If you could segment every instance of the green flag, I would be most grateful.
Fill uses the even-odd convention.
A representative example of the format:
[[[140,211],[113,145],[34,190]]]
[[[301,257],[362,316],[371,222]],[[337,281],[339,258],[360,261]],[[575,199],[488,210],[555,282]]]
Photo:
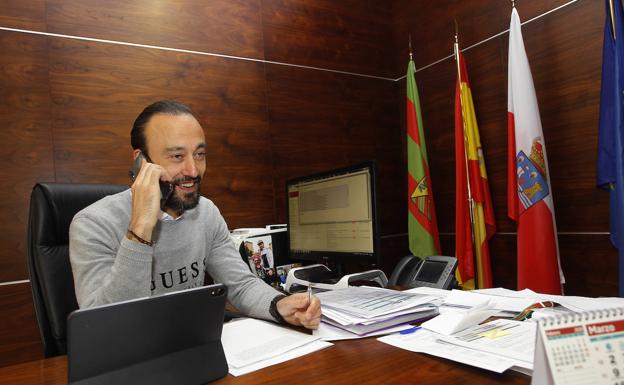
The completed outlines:
[[[410,60],[408,65],[407,80],[407,102],[406,106],[407,134],[408,191],[408,222],[409,246],[412,254],[420,257],[435,255],[440,255],[440,247],[436,213],[434,203],[425,142],[418,91],[414,77],[415,69],[414,61]]]

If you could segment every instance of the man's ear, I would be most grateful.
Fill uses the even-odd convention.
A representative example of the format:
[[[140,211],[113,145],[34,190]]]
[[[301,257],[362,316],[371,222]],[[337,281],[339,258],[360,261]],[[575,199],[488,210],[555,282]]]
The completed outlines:
[[[140,149],[134,149],[133,152],[133,160],[137,160],[135,159],[142,153]]]

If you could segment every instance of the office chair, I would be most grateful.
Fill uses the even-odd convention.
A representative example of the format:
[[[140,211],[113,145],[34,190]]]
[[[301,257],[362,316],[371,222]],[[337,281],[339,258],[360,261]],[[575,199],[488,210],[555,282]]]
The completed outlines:
[[[66,322],[68,314],[78,308],[69,257],[69,226],[75,214],[87,206],[106,196],[120,192],[129,187],[125,185],[39,183],[34,186],[31,194],[27,241],[28,255],[28,267],[37,321],[41,335],[45,358],[66,353]]]

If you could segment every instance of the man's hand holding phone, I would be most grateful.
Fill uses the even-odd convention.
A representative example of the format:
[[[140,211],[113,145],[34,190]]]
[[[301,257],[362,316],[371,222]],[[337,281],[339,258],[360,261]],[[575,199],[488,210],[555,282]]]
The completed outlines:
[[[151,241],[153,229],[157,222],[160,215],[162,194],[160,184],[161,179],[169,180],[170,178],[164,168],[156,164],[147,162],[143,154],[139,154],[135,160],[135,165],[140,167],[137,174],[135,166],[131,172],[131,176],[134,170],[136,176],[131,187],[132,193],[132,217],[130,222],[129,229],[139,237],[147,241]]]

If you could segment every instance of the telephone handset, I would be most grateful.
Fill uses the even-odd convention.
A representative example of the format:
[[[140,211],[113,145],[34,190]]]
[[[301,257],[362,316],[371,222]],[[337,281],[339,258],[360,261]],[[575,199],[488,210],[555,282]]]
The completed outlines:
[[[411,288],[424,286],[445,289],[451,289],[456,284],[454,275],[458,260],[454,257],[442,256],[431,256],[423,259],[413,256],[406,256],[400,260],[391,275],[387,285],[395,285],[409,287]]]
[[[161,193],[161,206],[169,199],[173,192],[175,187],[172,183],[159,180],[159,182]],[[140,152],[138,156],[136,157],[130,170],[129,171],[129,175],[133,183],[140,170],[143,160],[148,161],[143,153]]]

